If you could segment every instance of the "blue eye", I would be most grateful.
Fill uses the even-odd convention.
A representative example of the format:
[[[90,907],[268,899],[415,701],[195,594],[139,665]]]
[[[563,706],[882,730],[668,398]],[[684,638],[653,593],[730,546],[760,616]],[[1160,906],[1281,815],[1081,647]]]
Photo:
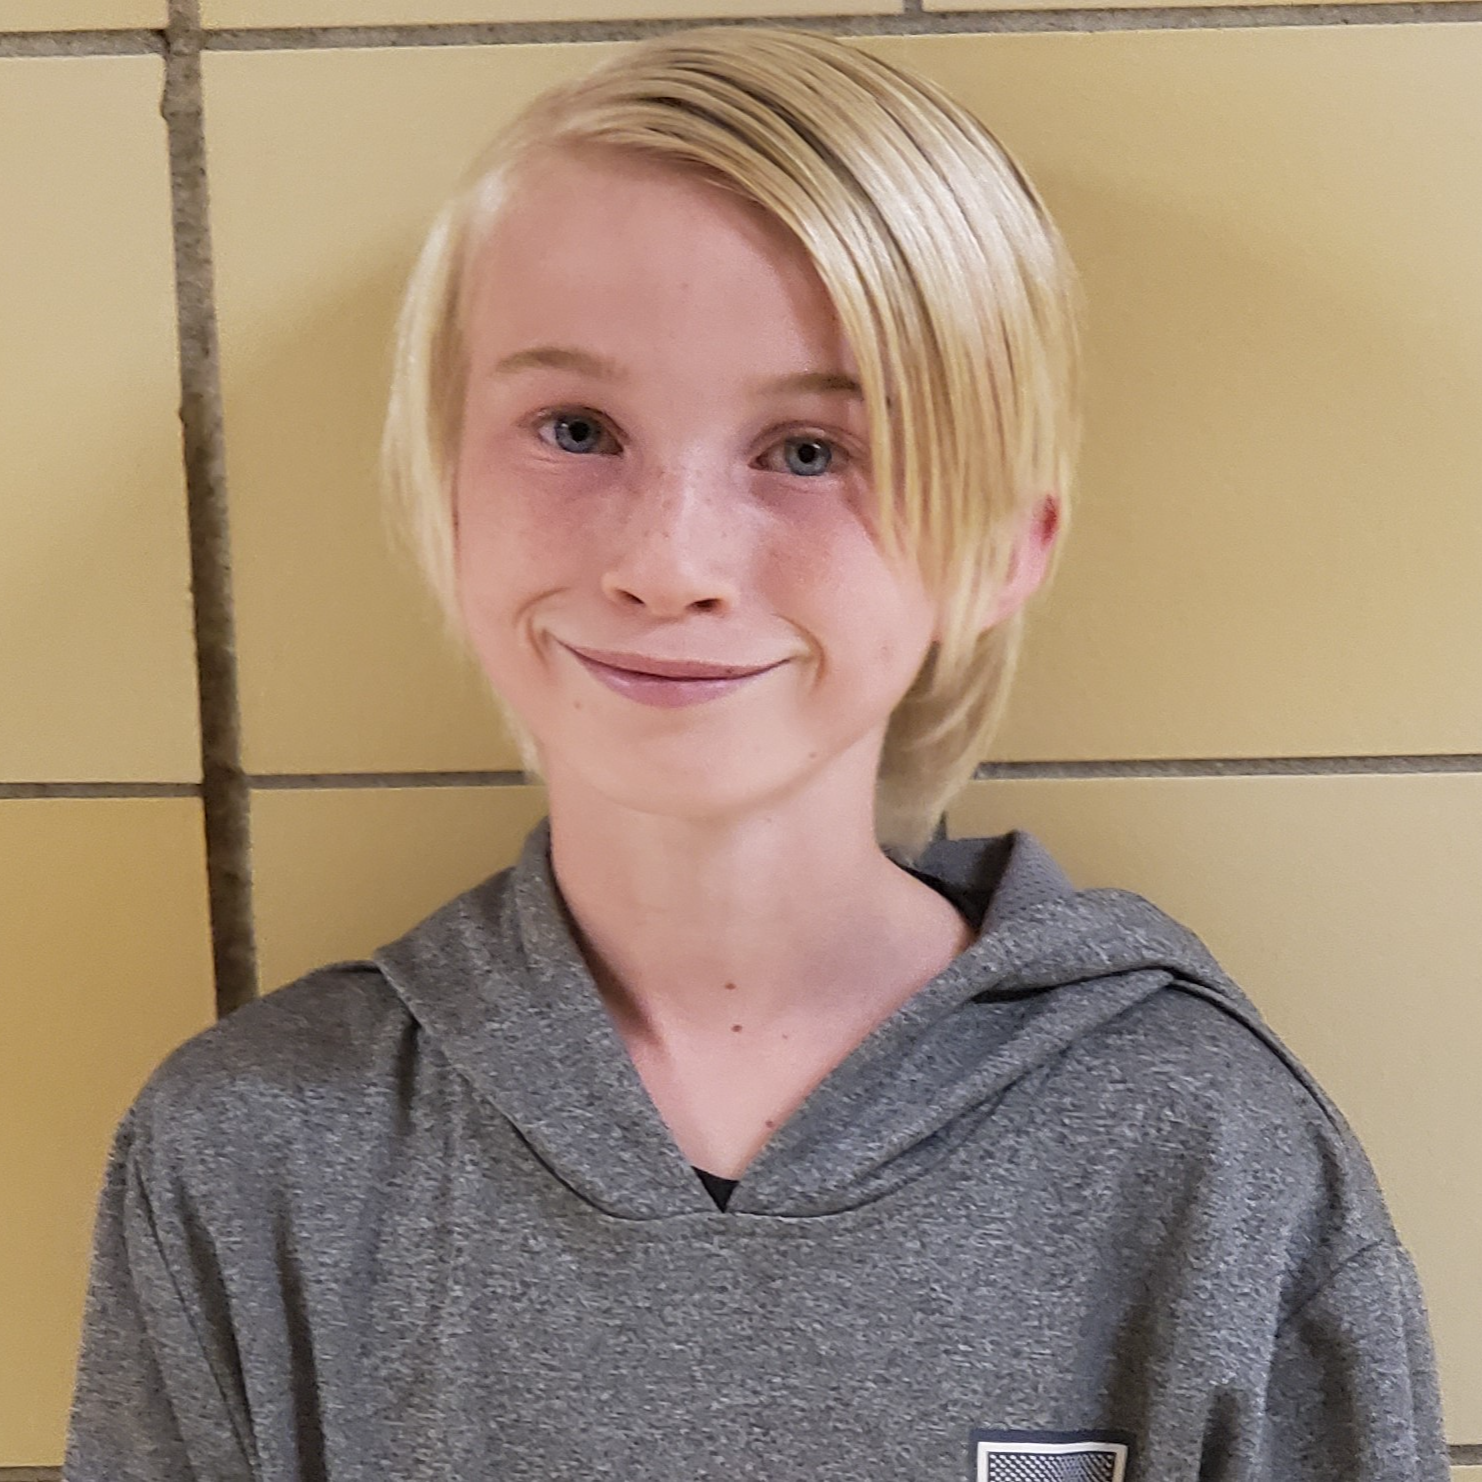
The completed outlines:
[[[583,454],[597,451],[593,442],[599,442],[605,431],[599,417],[584,410],[572,409],[544,413],[536,422],[537,429],[549,425],[557,429],[556,446],[566,453]],[[815,478],[832,470],[841,449],[825,438],[810,434],[799,434],[784,439],[774,446],[796,450],[802,454],[797,466],[789,465],[788,471],[804,478]],[[562,436],[560,429],[570,429],[569,439]]]
[[[565,426],[577,429],[575,441],[584,442],[590,438],[600,436],[601,429],[595,419],[582,413],[571,414],[565,413],[558,413],[542,420],[542,422],[550,421],[557,427]],[[564,451],[575,452],[585,452],[591,449],[583,447],[570,448],[561,443],[558,437],[558,444]]]
[[[786,439],[784,446],[801,448],[808,451],[803,468],[799,471],[805,476],[815,476],[821,472],[827,472],[832,464],[834,452],[833,445],[822,439],[809,436],[800,436]]]

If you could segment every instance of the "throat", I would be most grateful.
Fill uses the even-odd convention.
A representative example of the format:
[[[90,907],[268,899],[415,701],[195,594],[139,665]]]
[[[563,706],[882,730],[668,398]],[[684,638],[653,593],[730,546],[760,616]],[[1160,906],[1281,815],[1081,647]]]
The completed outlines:
[[[789,1010],[765,1018],[748,1009],[744,989],[719,989],[725,1008],[700,1020],[664,1014],[661,1004],[645,1017],[616,1008],[612,1016],[643,1085],[688,1162],[715,1175],[735,1179],[810,1094],[877,1029],[946,968],[976,939],[974,927],[944,898],[924,885],[915,905],[923,912],[915,933],[898,940],[893,959],[877,950],[845,976],[793,1001]],[[636,996],[618,989],[618,1003],[632,1005]]]

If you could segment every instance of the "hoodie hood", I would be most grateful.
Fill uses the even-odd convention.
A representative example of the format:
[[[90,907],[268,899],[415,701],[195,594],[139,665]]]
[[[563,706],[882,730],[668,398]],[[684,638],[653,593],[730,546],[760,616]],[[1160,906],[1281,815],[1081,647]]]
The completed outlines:
[[[1034,836],[1018,830],[995,837],[938,840],[916,861],[915,872],[988,903],[976,940],[854,1049],[780,1126],[744,1172],[728,1206],[728,1214],[796,1218],[835,1213],[877,1200],[922,1174],[976,1128],[1008,1087],[1153,994],[1172,990],[1198,994],[1248,1024],[1320,1095],[1197,937],[1138,894],[1116,889],[1078,890]],[[517,864],[468,891],[374,954],[374,961],[427,1037],[514,1127],[535,1155],[578,1196],[613,1218],[654,1220],[714,1211],[714,1205],[657,1112],[586,966],[552,870],[548,817],[529,832]]]

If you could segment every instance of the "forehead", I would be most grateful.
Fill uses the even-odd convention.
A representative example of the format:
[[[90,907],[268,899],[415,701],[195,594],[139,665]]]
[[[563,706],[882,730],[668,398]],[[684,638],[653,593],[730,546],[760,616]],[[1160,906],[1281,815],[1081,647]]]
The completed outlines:
[[[507,202],[469,258],[467,334],[471,353],[477,361],[545,342],[580,344],[618,360],[630,360],[634,342],[746,359],[752,372],[829,366],[852,372],[854,366],[826,289],[797,238],[763,208],[693,174],[612,149],[552,154],[523,169]]]

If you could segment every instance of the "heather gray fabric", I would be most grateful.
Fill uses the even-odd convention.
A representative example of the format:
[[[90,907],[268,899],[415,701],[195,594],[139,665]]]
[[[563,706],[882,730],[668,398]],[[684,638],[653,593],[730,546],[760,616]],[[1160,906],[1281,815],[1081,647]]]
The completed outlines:
[[[1363,1153],[1337,1112],[1193,934],[1136,894],[1075,888],[1027,833],[934,843],[918,868],[991,898],[978,940],[867,1039],[774,1134],[720,1213],[666,1130],[591,983],[552,876],[545,821],[529,835],[520,862],[449,904],[368,961],[332,964],[244,1008],[173,1051],[120,1121],[102,1188],[64,1476],[71,1482],[543,1482],[595,1478],[713,1482],[999,1482],[1444,1482],[1447,1472],[1432,1348],[1421,1295]]]

